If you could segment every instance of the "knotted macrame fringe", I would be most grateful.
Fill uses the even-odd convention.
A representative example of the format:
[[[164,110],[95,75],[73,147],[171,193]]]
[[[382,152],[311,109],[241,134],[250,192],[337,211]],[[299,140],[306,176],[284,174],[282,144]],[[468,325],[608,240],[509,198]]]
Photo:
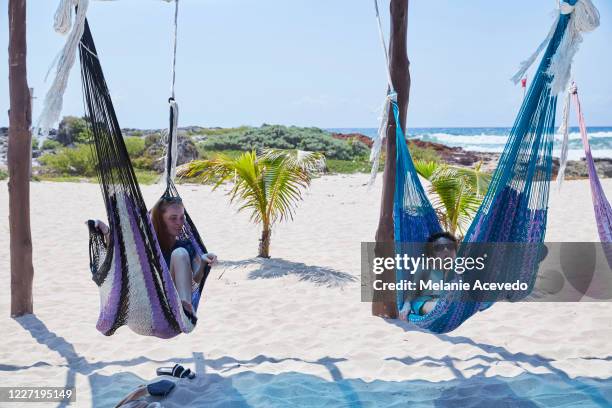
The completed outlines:
[[[59,120],[63,105],[63,97],[66,90],[71,69],[75,63],[77,50],[83,34],[85,23],[87,10],[89,5],[89,0],[61,0],[55,15],[54,22],[54,28],[58,33],[63,34],[69,33],[64,46],[56,60],[56,72],[55,77],[44,99],[43,108],[33,135],[39,135],[39,145],[41,145],[48,136],[49,131]],[[73,25],[72,19],[73,10],[76,6],[77,10]]]

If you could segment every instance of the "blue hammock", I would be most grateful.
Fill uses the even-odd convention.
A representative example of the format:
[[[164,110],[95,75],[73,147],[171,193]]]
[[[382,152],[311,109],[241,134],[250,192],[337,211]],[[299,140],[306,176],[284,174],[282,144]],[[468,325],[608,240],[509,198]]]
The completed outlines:
[[[552,175],[552,150],[557,97],[551,90],[553,76],[548,73],[552,58],[559,47],[570,21],[571,14],[561,14],[537,71],[514,124],[487,193],[464,239],[466,243],[493,243],[498,242],[541,243],[545,237],[550,180]],[[419,180],[400,125],[398,105],[393,101],[392,108],[396,120],[397,156],[394,214],[396,251],[400,253],[422,253],[421,249],[413,247],[423,242],[432,234],[442,230],[433,207],[429,201]],[[489,307],[491,303],[480,301],[464,301],[459,291],[450,291],[443,294],[432,311],[425,315],[408,314],[408,320],[419,327],[437,333],[452,331],[477,312]],[[479,278],[494,281],[498,276],[511,274],[532,286],[536,277],[538,254],[527,251],[511,265],[505,267],[512,270],[503,270],[504,266],[486,269]],[[403,291],[397,291],[397,310],[410,306]],[[465,256],[466,244],[459,248],[458,256]],[[406,277],[399,270],[396,275],[398,282]],[[515,300],[509,294],[509,300]]]

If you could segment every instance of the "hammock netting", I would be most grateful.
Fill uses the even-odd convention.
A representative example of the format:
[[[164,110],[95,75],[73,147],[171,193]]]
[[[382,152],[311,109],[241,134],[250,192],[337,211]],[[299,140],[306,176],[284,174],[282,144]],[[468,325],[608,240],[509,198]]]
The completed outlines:
[[[595,217],[597,223],[598,233],[609,265],[612,269],[612,207],[605,194],[597,173],[594,161],[589,144],[586,126],[577,90],[574,86],[571,92],[571,97],[576,108],[581,136],[585,153],[585,156],[590,183]]]
[[[486,269],[476,278],[489,281],[508,281],[512,277],[533,285],[536,275],[541,246],[528,244],[542,242],[546,231],[547,207],[552,169],[552,150],[557,96],[551,92],[552,75],[548,73],[552,58],[560,44],[571,16],[562,13],[516,119],[482,204],[464,238],[464,243],[522,243],[526,244],[513,263],[501,262],[507,254],[498,254],[498,261],[488,260]],[[432,234],[441,230],[435,211],[426,196],[415,169],[399,121],[397,104],[392,104],[396,118],[397,158],[394,214],[396,251],[400,253],[421,254],[415,243],[424,242]],[[478,311],[489,307],[492,303],[485,301],[466,301],[458,291],[450,291],[443,294],[432,311],[425,315],[408,314],[408,320],[420,328],[439,333],[452,331]],[[408,300],[404,291],[397,291],[397,306],[400,311]],[[457,256],[470,256],[469,251],[475,246],[461,245]],[[507,293],[508,300],[516,300],[528,293]],[[401,273],[396,273],[398,281],[407,278]]]
[[[79,48],[82,81],[86,113],[92,134],[92,147],[110,229],[110,235],[108,245],[99,231],[90,224],[90,266],[94,281],[100,289],[100,313],[96,328],[105,335],[111,335],[124,324],[138,334],[166,338],[193,331],[196,320],[186,315],[161,250],[148,212],[133,170],[105,80],[89,25],[85,21],[85,27]],[[199,257],[207,251],[187,211],[184,212],[186,220],[180,239],[190,240]],[[193,285],[192,302],[193,310],[197,309],[204,283],[211,268],[207,266],[201,280]],[[173,111],[171,107],[166,170],[170,174],[173,133]],[[169,175],[166,190],[162,198],[180,197]]]

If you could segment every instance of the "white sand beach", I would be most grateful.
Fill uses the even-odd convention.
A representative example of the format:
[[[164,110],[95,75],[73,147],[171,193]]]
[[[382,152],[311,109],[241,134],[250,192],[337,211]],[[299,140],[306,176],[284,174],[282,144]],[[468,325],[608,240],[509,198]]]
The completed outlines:
[[[379,212],[381,177],[370,191],[366,185],[368,174],[325,176],[314,181],[297,210],[294,221],[278,225],[272,235],[271,260],[255,259],[260,231],[244,214],[237,214],[222,189],[212,193],[208,186],[179,185],[180,193],[209,250],[217,254],[221,262],[212,273],[205,288],[195,331],[169,340],[138,336],[125,327],[109,338],[95,330],[99,306],[98,289],[89,276],[86,218],[105,218],[99,186],[94,184],[36,182],[31,184],[31,204],[34,257],[34,315],[13,319],[9,318],[10,294],[7,182],[0,182],[0,261],[0,327],[3,333],[0,350],[0,386],[77,386],[77,407],[112,407],[137,386],[155,379],[155,368],[180,363],[198,372],[195,380],[176,380],[179,386],[160,404],[167,407],[612,407],[612,303],[541,303],[499,304],[475,316],[452,333],[441,335],[428,334],[405,324],[370,316],[370,304],[360,302],[360,242],[373,240]],[[552,186],[547,241],[598,241],[588,180],[566,181],[560,193]],[[152,205],[160,193],[160,186],[142,186],[147,205]],[[64,406],[60,404],[0,404],[4,407]],[[603,179],[604,190],[612,198],[612,179]]]

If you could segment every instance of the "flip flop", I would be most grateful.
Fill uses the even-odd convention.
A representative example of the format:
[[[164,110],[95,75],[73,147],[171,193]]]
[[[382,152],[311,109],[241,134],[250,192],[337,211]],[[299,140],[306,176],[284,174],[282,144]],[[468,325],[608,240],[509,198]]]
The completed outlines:
[[[196,376],[189,368],[185,369],[182,365],[176,364],[172,367],[161,367],[156,370],[158,376],[166,375],[178,378],[185,378],[192,379]]]

